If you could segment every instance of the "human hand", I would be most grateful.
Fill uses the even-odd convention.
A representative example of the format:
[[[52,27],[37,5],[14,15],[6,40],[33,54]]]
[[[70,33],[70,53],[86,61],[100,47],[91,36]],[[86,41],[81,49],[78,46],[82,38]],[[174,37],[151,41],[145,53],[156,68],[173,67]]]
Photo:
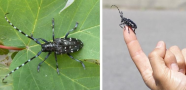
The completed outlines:
[[[174,46],[168,49],[166,49],[166,46],[164,42],[162,41],[158,42],[157,46],[156,47],[149,55],[149,57],[146,56],[144,52],[143,52],[137,39],[135,35],[132,31],[129,27],[130,33],[129,35],[128,30],[124,30],[123,35],[124,33],[124,39],[126,43],[131,57],[133,61],[137,67],[145,83],[150,89],[155,90],[186,90],[186,78],[185,74],[186,70],[186,61],[185,63],[186,55],[186,49],[183,49],[182,51],[176,46]]]

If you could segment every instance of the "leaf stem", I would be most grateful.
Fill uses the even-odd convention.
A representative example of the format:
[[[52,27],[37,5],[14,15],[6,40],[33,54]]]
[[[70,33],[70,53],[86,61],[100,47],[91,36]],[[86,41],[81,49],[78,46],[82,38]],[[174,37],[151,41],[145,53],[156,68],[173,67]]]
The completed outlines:
[[[0,45],[0,48],[4,49],[13,50],[23,50],[24,48],[11,47],[2,45]]]

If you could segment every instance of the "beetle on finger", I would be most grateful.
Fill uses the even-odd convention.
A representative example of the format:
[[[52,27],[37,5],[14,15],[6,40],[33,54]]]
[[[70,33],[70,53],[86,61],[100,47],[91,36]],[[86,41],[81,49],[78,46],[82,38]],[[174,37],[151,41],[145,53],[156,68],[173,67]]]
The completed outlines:
[[[119,24],[120,27],[125,29],[124,30],[126,30],[126,28],[128,29],[128,33],[130,33],[129,29],[128,29],[128,26],[129,28],[132,28],[133,32],[136,34],[135,31],[137,29],[137,25],[131,19],[126,18],[123,16],[123,12],[119,10],[119,8],[116,5],[112,5],[111,7],[114,6],[118,9],[121,18],[121,23]],[[126,27],[127,26],[127,27]]]

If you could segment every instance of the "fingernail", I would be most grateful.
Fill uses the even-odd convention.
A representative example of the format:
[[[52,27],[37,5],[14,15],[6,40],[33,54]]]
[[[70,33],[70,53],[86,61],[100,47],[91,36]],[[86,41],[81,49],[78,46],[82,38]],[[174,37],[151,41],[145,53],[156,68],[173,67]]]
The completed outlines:
[[[177,64],[176,63],[172,63],[171,65],[171,69],[175,71],[178,71],[179,69]]]
[[[163,41],[159,41],[156,47],[157,48],[161,48],[163,44]]]

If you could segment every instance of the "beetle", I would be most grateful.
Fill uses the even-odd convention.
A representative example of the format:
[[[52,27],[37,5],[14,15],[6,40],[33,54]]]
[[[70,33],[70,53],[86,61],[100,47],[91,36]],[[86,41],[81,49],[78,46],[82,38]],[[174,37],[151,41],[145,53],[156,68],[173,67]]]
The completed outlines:
[[[67,33],[64,38],[55,38],[54,29],[54,17],[52,20],[52,27],[53,37],[53,41],[48,41],[42,38],[37,38],[37,39],[32,36],[32,35],[30,36],[26,34],[22,31],[16,27],[7,19],[6,15],[10,13],[6,13],[5,16],[6,21],[16,30],[25,36],[34,41],[38,44],[41,45],[41,51],[38,52],[37,55],[31,58],[22,64],[17,67],[5,76],[2,80],[3,83],[7,83],[4,80],[11,74],[17,70],[22,67],[26,64],[31,61],[35,58],[39,56],[42,52],[48,52],[48,53],[44,60],[38,64],[37,71],[39,72],[41,64],[45,61],[52,52],[54,52],[56,64],[57,72],[59,74],[58,64],[57,59],[57,55],[62,54],[66,54],[72,59],[78,62],[80,62],[84,69],[85,69],[85,66],[83,62],[77,59],[76,59],[71,55],[69,54],[71,53],[79,51],[83,46],[83,42],[80,40],[76,38],[68,38],[69,33],[73,31],[77,28],[78,24],[78,22],[76,22],[76,24],[74,28],[67,32]],[[42,44],[38,41],[41,40],[45,43]]]
[[[113,5],[110,7],[114,6],[118,9],[121,19],[121,24],[118,25],[122,28],[124,28],[125,31],[126,29],[126,27],[127,25],[130,29],[131,27],[133,31],[136,35],[135,30],[137,29],[137,25],[130,19],[126,18],[123,16],[123,12],[119,10],[119,8],[115,5]],[[129,29],[128,28],[128,33],[130,33]]]

